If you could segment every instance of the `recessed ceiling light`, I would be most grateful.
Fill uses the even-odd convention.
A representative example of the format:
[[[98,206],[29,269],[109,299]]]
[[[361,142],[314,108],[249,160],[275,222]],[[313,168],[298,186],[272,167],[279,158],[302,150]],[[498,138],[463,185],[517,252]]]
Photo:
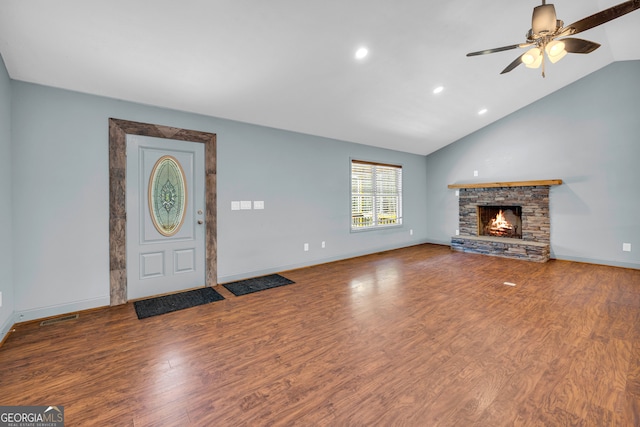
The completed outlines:
[[[361,59],[365,58],[368,54],[368,49],[364,47],[361,47],[356,51],[355,56],[356,59]]]
[[[441,93],[444,89],[444,87],[443,86],[439,86],[433,89],[433,94],[437,94]]]
[[[480,115],[484,115],[483,114],[487,113],[488,110],[485,108],[484,108],[478,111],[479,116]]]

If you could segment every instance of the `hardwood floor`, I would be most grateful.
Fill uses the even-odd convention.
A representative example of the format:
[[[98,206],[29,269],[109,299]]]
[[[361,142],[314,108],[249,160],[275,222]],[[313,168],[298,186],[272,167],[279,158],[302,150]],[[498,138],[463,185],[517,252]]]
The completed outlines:
[[[67,426],[287,426],[363,426],[367,425],[432,426],[627,426],[640,425],[640,270],[558,261],[542,264],[453,252],[444,246],[424,245],[283,273],[297,283],[236,298],[220,285],[216,288],[226,300],[138,321],[131,304],[81,313],[79,319],[42,327],[38,323],[20,324],[0,349],[0,405],[64,405]]]

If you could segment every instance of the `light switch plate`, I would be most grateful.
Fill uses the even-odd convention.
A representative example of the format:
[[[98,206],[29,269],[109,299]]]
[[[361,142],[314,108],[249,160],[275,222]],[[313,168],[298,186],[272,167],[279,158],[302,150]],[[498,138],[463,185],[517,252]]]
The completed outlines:
[[[231,204],[231,210],[240,210],[240,202],[238,201],[232,201]]]
[[[631,243],[623,243],[623,251],[631,252]]]
[[[253,204],[253,208],[257,210],[261,210],[264,209],[264,201],[254,201]]]
[[[240,204],[240,209],[243,210],[251,210],[252,208],[252,202],[250,201],[241,201]]]

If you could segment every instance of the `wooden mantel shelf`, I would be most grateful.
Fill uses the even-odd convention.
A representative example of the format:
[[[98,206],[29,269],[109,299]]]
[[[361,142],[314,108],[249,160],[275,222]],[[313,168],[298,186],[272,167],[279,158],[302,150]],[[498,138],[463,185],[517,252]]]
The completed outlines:
[[[537,186],[543,186],[562,185],[562,179],[553,179],[551,180],[541,180],[527,181],[505,182],[476,183],[462,184],[449,184],[447,187],[451,189],[456,188],[484,188],[507,187],[514,187]]]

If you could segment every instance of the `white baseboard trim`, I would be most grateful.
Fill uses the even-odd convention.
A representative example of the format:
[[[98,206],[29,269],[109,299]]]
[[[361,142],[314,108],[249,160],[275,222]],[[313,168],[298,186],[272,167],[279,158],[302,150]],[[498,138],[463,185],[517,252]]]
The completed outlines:
[[[426,239],[428,240],[424,243],[437,244],[435,245],[451,246],[451,239],[444,241],[437,239]]]
[[[621,261],[617,261],[597,259],[569,256],[562,255],[552,254],[550,258],[559,260],[584,263],[617,267],[633,269],[640,269],[640,264],[636,263],[632,263]]]
[[[414,246],[427,243],[428,242],[421,240],[399,245],[373,249],[346,254],[337,255],[337,256],[318,259],[313,260],[309,262],[283,265],[277,267],[241,273],[222,276],[218,276],[218,284],[223,284],[241,280],[273,274],[312,266],[319,265],[372,254]]]
[[[8,317],[5,321],[0,327],[0,343],[4,341],[7,336],[12,329],[15,323],[15,313],[12,314],[12,315]]]
[[[109,296],[101,297],[52,306],[38,308],[28,310],[16,311],[14,317],[15,323],[19,323],[39,319],[51,317],[70,313],[78,311],[86,310],[110,305],[110,300]]]

